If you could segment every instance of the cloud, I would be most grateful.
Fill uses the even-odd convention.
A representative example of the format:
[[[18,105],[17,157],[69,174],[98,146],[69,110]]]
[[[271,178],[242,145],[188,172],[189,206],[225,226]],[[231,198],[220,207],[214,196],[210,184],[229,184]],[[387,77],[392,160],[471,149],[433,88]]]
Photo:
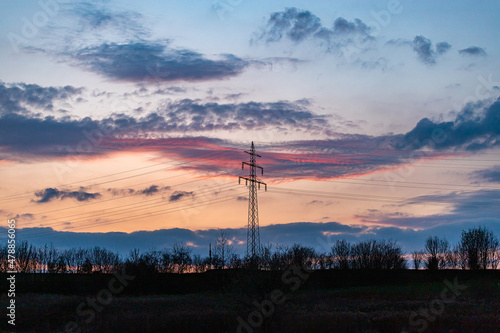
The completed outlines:
[[[450,43],[444,42],[437,43],[435,49],[433,47],[431,41],[423,36],[416,36],[413,41],[412,46],[414,51],[417,53],[419,60],[426,64],[431,65],[436,64],[436,59],[441,55],[447,52],[451,47]]]
[[[227,130],[256,130],[270,127],[276,130],[297,129],[307,131],[325,131],[328,127],[328,123],[324,116],[314,115],[301,100],[296,102],[285,101],[266,103],[253,102],[220,104],[218,103],[208,103],[202,104],[194,100],[189,99],[185,99],[168,105],[163,112],[159,109],[158,116],[168,120],[165,127],[175,128],[175,130],[186,131]]]
[[[14,113],[29,113],[28,107],[46,111],[54,111],[54,103],[60,101],[66,101],[72,97],[81,94],[84,88],[76,88],[71,86],[57,87],[44,87],[34,84],[18,83],[12,84],[4,83],[0,81],[0,115]]]
[[[143,190],[138,191],[135,193],[142,194],[143,194],[147,196],[150,196],[156,193],[160,192],[160,190],[163,190],[171,188],[169,187],[161,187],[157,185],[151,185],[151,186]]]
[[[418,196],[404,201],[401,206],[407,207],[413,205],[419,206],[426,205],[431,205],[435,207],[442,206],[446,213],[421,216],[410,216],[403,214],[384,213],[370,214],[358,217],[362,218],[362,222],[383,225],[388,225],[400,228],[440,228],[444,231],[448,226],[450,229],[462,225],[475,225],[484,224],[489,226],[496,225],[495,228],[500,229],[500,219],[498,215],[498,206],[500,203],[500,190],[484,189],[483,190],[454,192],[443,194]]]
[[[500,99],[491,104],[469,104],[459,113],[454,122],[434,122],[426,118],[422,119],[411,131],[403,134],[394,134],[377,136],[336,134],[334,139],[304,140],[262,144],[257,148],[263,157],[261,163],[265,166],[268,182],[291,181],[301,179],[331,179],[365,174],[389,169],[422,160],[442,158],[464,154],[464,150],[472,152],[498,147],[500,132]],[[238,164],[242,157],[238,149],[215,149],[218,155],[216,158],[200,159],[195,155],[198,150],[194,143],[169,151],[176,158],[190,162],[180,169],[192,171],[197,171],[204,174],[229,175],[234,174],[234,166]],[[218,145],[233,145],[235,144],[211,142]],[[209,144],[197,142],[196,145]]]
[[[420,120],[416,127],[403,136],[396,139],[394,146],[399,149],[417,149],[431,146],[437,150],[450,149],[465,149],[471,151],[476,151],[498,146],[498,138],[500,134],[500,98],[488,106],[483,103],[466,105],[462,111],[457,116],[454,122],[444,122],[436,123],[426,118]]]
[[[287,8],[282,12],[276,12],[271,14],[267,23],[267,28],[261,34],[259,39],[263,39],[267,42],[276,42],[280,40],[285,36],[295,42],[299,42],[311,36],[320,29],[322,25],[319,18],[308,11],[301,11],[296,8]]]
[[[461,55],[480,56],[485,56],[487,55],[484,49],[480,47],[474,46],[470,46],[470,47],[458,51]]]
[[[17,220],[34,220],[34,214],[29,213],[25,213],[23,214],[17,214],[10,218]]]
[[[496,183],[500,183],[500,166],[495,166],[494,168],[488,169],[483,170],[475,171],[471,174],[472,178],[477,179],[483,180],[484,181]]]
[[[472,152],[498,147],[500,131],[500,101],[469,104],[451,122],[434,122],[424,117],[409,133],[376,136],[333,133],[325,119],[308,111],[308,101],[261,103],[254,102],[221,104],[217,103],[201,103],[194,100],[187,99],[163,105],[158,111],[138,118],[118,113],[101,120],[84,119],[78,120],[47,118],[33,118],[23,115],[6,115],[0,118],[0,142],[5,158],[20,159],[24,154],[55,159],[70,156],[105,156],[113,152],[142,151],[157,152],[166,158],[183,161],[177,170],[194,171],[204,175],[234,175],[235,165],[240,165],[242,158],[241,151],[248,148],[240,143],[205,137],[188,136],[163,138],[172,133],[186,133],[207,132],[221,130],[301,131],[326,135],[326,139],[277,142],[260,144],[258,148],[264,158],[262,162],[265,166],[271,182],[290,181],[301,179],[329,179],[378,172],[421,160],[448,157],[468,151]],[[89,150],[78,150],[78,146],[90,146]],[[27,137],[21,133],[31,133]]]
[[[91,33],[95,35],[101,36],[103,32],[110,33],[118,33],[122,36],[124,35],[130,38],[144,38],[150,34],[149,30],[143,24],[144,18],[140,13],[126,10],[119,10],[107,8],[102,4],[86,2],[77,2],[66,7],[68,16],[72,21],[71,27],[78,33]]]
[[[101,3],[78,2],[64,5],[63,15],[59,15],[57,21],[50,22],[38,38],[25,47],[28,51],[48,54],[60,62],[62,61],[112,80],[145,83],[152,82],[195,81],[216,80],[229,78],[240,74],[250,63],[231,54],[221,54],[213,56],[207,56],[190,49],[173,47],[168,39],[152,40],[150,30],[147,25],[149,19],[136,11],[120,10]]]
[[[40,203],[46,203],[51,201],[54,199],[59,199],[63,200],[64,199],[71,198],[75,199],[80,202],[87,201],[98,198],[102,195],[99,193],[93,193],[85,192],[82,187],[77,191],[71,191],[59,190],[56,188],[47,188],[42,190],[35,192],[35,196],[39,198],[38,200],[32,200],[33,202]]]
[[[342,35],[356,34],[360,34],[365,36],[369,35],[370,29],[367,25],[360,20],[356,18],[353,22],[349,22],[349,21],[341,17],[340,17],[335,20],[333,27],[333,34]]]
[[[173,133],[202,132],[221,130],[227,131],[250,130],[272,130],[286,133],[293,130],[314,133],[324,133],[329,131],[329,124],[324,116],[317,115],[309,110],[307,101],[284,101],[269,103],[250,102],[221,104],[217,103],[202,103],[196,100],[185,99],[160,106],[156,111],[142,116],[132,116],[124,114],[115,114],[100,120],[94,120],[89,117],[79,119],[47,117],[43,118],[32,114],[7,114],[0,116],[0,146],[9,152],[19,154],[32,154],[40,156],[64,157],[68,155],[97,156],[116,148],[105,144],[118,138],[139,137],[155,137]]]
[[[237,196],[236,200],[239,201],[248,201],[248,198],[244,196]]]
[[[248,66],[248,62],[230,54],[218,55],[218,59],[209,59],[197,52],[186,49],[176,49],[168,46],[168,41],[164,44],[157,42],[150,42],[142,40],[123,44],[107,43],[96,46],[90,46],[66,53],[72,60],[74,64],[87,70],[96,73],[114,80],[138,82],[154,81],[158,82],[181,81],[196,81],[228,78],[239,74]]]
[[[126,189],[120,189],[112,188],[108,188],[107,191],[111,193],[114,196],[122,196],[133,195],[135,192],[135,190],[130,188]]]
[[[346,225],[336,222],[317,223],[313,222],[297,222],[281,224],[274,224],[260,227],[261,244],[272,244],[275,251],[275,244],[288,246],[299,243],[305,246],[310,246],[321,252],[328,252],[337,240],[344,239],[352,243],[370,239],[391,239],[401,245],[406,253],[422,249],[426,238],[430,236],[446,237],[452,244],[458,241],[461,231],[482,224],[482,221],[467,221],[448,224],[419,230],[382,225]],[[130,233],[116,232],[97,233],[81,232],[56,231],[51,228],[23,228],[16,231],[21,239],[25,239],[37,246],[42,246],[46,243],[52,242],[56,248],[91,247],[98,245],[113,251],[117,251],[126,256],[131,249],[137,248],[144,252],[154,247],[159,249],[172,247],[177,242],[196,245],[192,249],[194,254],[199,254],[208,257],[209,243],[214,243],[220,234],[220,229],[192,230],[178,228],[149,231],[139,231]],[[246,250],[246,227],[224,229],[232,240],[235,251],[243,257]],[[500,224],[498,220],[483,223],[486,227],[493,231],[496,235],[500,235]],[[0,240],[6,239],[7,232],[0,232]]]
[[[364,22],[359,19],[354,19],[352,22],[342,17],[337,17],[331,28],[324,26],[319,18],[315,15],[308,11],[292,7],[280,12],[275,12],[270,15],[265,27],[261,28],[260,33],[256,33],[252,42],[257,41],[263,41],[266,43],[274,43],[282,40],[287,39],[297,44],[309,40],[315,40],[325,47],[327,51],[338,50],[342,53],[342,48],[356,43],[356,48],[362,48],[367,42],[375,40],[370,34],[371,30]]]
[[[176,191],[170,196],[169,201],[170,202],[174,202],[179,200],[185,197],[193,197],[195,193],[191,192],[181,191]]]

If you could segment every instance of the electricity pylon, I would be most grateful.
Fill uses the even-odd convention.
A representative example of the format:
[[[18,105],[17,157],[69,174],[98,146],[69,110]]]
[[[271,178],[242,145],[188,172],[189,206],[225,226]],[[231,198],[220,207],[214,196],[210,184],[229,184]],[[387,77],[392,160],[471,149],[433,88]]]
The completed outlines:
[[[239,183],[241,183],[241,179],[245,180],[247,187],[249,184],[249,197],[248,216],[247,239],[247,255],[254,264],[257,257],[260,246],[260,242],[259,225],[258,212],[257,189],[260,189],[261,184],[265,186],[265,190],[267,191],[267,184],[261,181],[257,178],[256,169],[260,169],[263,176],[263,168],[256,164],[256,157],[262,157],[255,153],[254,143],[252,142],[250,151],[246,151],[244,152],[250,155],[250,162],[242,162],[242,169],[244,169],[245,164],[249,166],[250,170],[250,173],[248,177],[239,176]]]

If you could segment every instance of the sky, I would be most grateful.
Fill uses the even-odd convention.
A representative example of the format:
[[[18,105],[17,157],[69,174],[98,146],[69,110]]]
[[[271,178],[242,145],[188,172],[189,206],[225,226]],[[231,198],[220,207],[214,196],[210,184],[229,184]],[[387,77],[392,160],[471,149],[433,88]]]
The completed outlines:
[[[326,253],[336,240],[388,239],[397,241],[407,253],[422,248],[426,236],[440,236],[455,244],[462,231],[482,224],[500,236],[500,44],[496,35],[500,29],[498,1],[249,1],[245,0],[175,1],[42,1],[0,2],[0,212],[4,220],[15,218],[19,238],[37,245],[51,243],[60,248],[98,245],[126,254],[128,250],[171,247],[176,241],[190,246],[194,253],[205,254],[221,230],[226,230],[236,251],[245,252],[249,189],[237,179],[248,174],[249,170],[240,166],[249,156],[243,152],[254,142],[264,174],[258,177],[269,186],[258,191],[261,243],[289,245],[298,242]]]

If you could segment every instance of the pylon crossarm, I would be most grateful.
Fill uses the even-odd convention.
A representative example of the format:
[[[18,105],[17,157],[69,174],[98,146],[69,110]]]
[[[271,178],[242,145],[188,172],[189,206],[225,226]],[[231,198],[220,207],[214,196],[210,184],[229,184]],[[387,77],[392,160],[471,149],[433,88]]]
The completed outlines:
[[[242,162],[242,170],[244,166],[244,165],[248,165],[248,166],[261,169],[263,175],[263,168],[260,166],[254,163],[244,162]]]
[[[260,157],[262,157],[254,152],[248,151],[243,151],[246,153],[254,156]]]

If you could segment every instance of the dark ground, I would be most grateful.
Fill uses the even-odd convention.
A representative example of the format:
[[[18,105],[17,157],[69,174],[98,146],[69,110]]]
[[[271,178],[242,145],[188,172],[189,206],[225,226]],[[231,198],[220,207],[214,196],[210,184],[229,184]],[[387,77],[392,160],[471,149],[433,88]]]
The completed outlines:
[[[115,292],[111,294],[109,283],[115,276],[108,274],[79,275],[75,274],[18,274],[16,284],[16,323],[15,332],[64,332],[67,324],[74,321],[74,332],[130,332],[238,332],[282,332],[500,332],[500,271],[477,272],[448,270],[435,272],[423,271],[316,271],[310,274],[301,270],[281,272],[230,271],[226,270],[195,274],[174,274],[138,275],[119,291],[120,283],[116,279],[111,287]],[[0,304],[4,314],[0,324],[0,331],[12,330],[5,315],[8,300],[5,290],[7,274],[0,274],[2,289]],[[99,296],[103,304],[90,305]]]

